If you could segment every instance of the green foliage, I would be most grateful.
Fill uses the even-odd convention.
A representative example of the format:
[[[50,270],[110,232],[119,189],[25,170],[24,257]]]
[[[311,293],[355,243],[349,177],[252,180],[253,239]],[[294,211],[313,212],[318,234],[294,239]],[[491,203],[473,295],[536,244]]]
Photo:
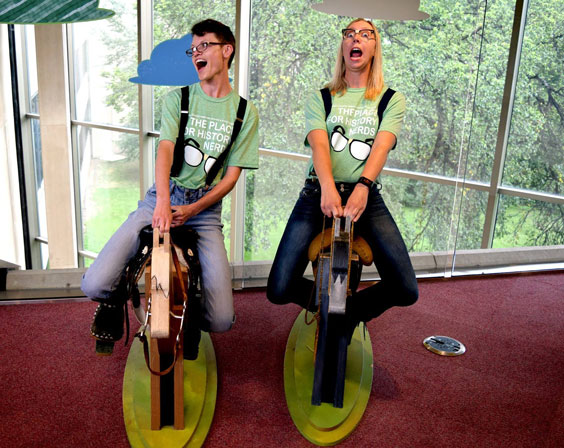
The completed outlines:
[[[430,19],[419,22],[376,22],[382,37],[386,83],[407,96],[407,111],[404,127],[397,149],[390,154],[388,166],[425,173],[490,183],[502,103],[515,4],[512,0],[471,0],[463,2],[423,0],[420,8],[429,13]],[[260,112],[260,147],[310,155],[304,147],[304,108],[307,97],[330,79],[342,28],[351,18],[322,14],[311,9],[312,0],[253,0],[249,73],[249,97]],[[530,3],[511,125],[503,184],[562,195],[564,183],[564,13],[558,0]],[[384,194],[410,249],[419,251],[452,249],[453,239],[448,238],[451,224],[459,229],[456,239],[457,248],[480,248],[487,194],[473,190],[463,190],[461,198],[454,208],[455,188],[384,176]],[[249,259],[272,254],[304,178],[304,164],[279,158],[261,157],[261,169],[247,176],[245,251]],[[495,237],[505,245],[563,244],[564,240],[564,207],[539,201],[525,202],[507,197],[501,202]],[[234,28],[235,2],[154,0],[154,44],[187,34],[193,22],[212,16]],[[131,110],[130,121],[134,127],[137,113],[136,95],[125,87],[136,68],[119,64],[129,54],[136,51],[136,41],[127,40],[116,19],[115,31],[106,41],[119,68],[107,74],[112,93],[109,104],[117,110]],[[159,127],[161,99],[168,88],[154,88],[155,126]],[[138,157],[134,141],[125,146],[128,157]],[[120,1],[112,7],[118,12]]]
[[[108,162],[95,159],[92,163],[96,165],[93,169],[97,174],[96,187],[88,191],[87,207],[83,209],[84,229],[84,249],[98,253],[107,241],[135,207],[139,196],[139,188],[132,180],[137,179],[138,165],[135,160],[130,161],[126,160]]]

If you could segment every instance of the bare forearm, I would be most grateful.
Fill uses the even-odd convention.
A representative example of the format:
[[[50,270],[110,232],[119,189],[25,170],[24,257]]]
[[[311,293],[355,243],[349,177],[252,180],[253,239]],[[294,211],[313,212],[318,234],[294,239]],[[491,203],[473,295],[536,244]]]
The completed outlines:
[[[379,176],[387,160],[389,152],[395,143],[396,139],[395,135],[387,131],[383,131],[378,133],[370,154],[363,169],[361,176],[374,180]]]
[[[170,172],[172,164],[174,149],[174,143],[167,141],[161,141],[159,145],[155,165],[155,185],[157,193],[157,201],[164,204],[170,204],[170,192],[169,188],[170,182]]]
[[[329,217],[336,217],[341,216],[342,212],[341,199],[336,188],[332,171],[332,164],[330,154],[329,142],[327,132],[323,130],[313,130],[308,135],[308,141],[312,149],[312,157],[315,170],[321,186],[321,200],[320,207],[323,213]]]
[[[334,178],[332,172],[332,166],[327,132],[322,130],[313,130],[308,135],[308,141],[312,150],[312,156],[314,168],[317,176],[322,187],[330,185],[334,185]]]
[[[238,167],[228,167],[225,175],[215,187],[194,204],[195,208],[195,214],[197,214],[223,199],[234,187],[238,179],[242,169]]]

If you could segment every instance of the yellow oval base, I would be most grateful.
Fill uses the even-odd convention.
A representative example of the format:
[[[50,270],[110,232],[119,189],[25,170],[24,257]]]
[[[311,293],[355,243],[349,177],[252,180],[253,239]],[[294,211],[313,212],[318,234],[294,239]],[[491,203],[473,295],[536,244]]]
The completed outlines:
[[[329,446],[337,444],[349,436],[359,423],[365,411],[371,391],[373,372],[373,359],[372,346],[368,332],[364,332],[363,323],[355,329],[351,343],[348,348],[343,408],[335,408],[332,404],[324,403],[320,406],[311,405],[314,371],[314,349],[316,324],[305,325],[305,311],[302,311],[297,318],[290,333],[286,348],[284,363],[284,380],[286,400],[291,417],[301,434],[312,443],[319,446]]]
[[[212,342],[208,333],[202,332],[198,358],[193,361],[184,361],[184,404],[185,430],[176,430],[171,426],[165,426],[159,430],[151,431],[150,378],[150,373],[145,363],[142,345],[138,339],[133,341],[128,358],[124,374],[123,395],[123,408],[126,431],[130,444],[133,448],[144,447],[201,447],[205,440],[210,429],[214,414],[217,391],[217,370],[215,354]]]

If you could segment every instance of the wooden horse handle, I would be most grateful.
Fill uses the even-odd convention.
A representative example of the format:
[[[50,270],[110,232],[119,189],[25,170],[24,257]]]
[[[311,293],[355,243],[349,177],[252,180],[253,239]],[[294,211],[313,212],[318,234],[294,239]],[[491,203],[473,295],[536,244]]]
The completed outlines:
[[[170,234],[169,232],[165,232],[161,234],[158,227],[153,228],[153,248],[161,247],[165,247],[164,248],[167,253],[170,248]]]

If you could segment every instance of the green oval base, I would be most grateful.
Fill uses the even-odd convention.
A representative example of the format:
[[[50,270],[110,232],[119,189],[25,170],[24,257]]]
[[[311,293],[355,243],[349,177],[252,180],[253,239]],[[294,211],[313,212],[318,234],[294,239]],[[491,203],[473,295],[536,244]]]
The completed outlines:
[[[194,361],[184,361],[184,402],[185,430],[176,430],[171,426],[165,426],[159,430],[151,431],[150,378],[150,373],[145,363],[142,345],[138,339],[133,341],[128,358],[124,374],[123,395],[123,408],[126,431],[130,444],[133,448],[142,447],[201,447],[205,440],[210,429],[214,414],[217,391],[217,371],[215,354],[212,342],[208,333],[202,332],[198,358]]]
[[[351,343],[348,349],[343,408],[335,408],[332,404],[324,403],[320,406],[311,405],[314,371],[314,347],[316,324],[305,325],[305,311],[302,311],[297,318],[290,333],[286,348],[284,363],[284,380],[286,400],[291,417],[301,434],[312,443],[319,446],[329,446],[337,444],[350,435],[360,421],[365,411],[371,391],[373,372],[373,359],[372,346],[368,332],[364,335],[363,323],[355,329]]]

